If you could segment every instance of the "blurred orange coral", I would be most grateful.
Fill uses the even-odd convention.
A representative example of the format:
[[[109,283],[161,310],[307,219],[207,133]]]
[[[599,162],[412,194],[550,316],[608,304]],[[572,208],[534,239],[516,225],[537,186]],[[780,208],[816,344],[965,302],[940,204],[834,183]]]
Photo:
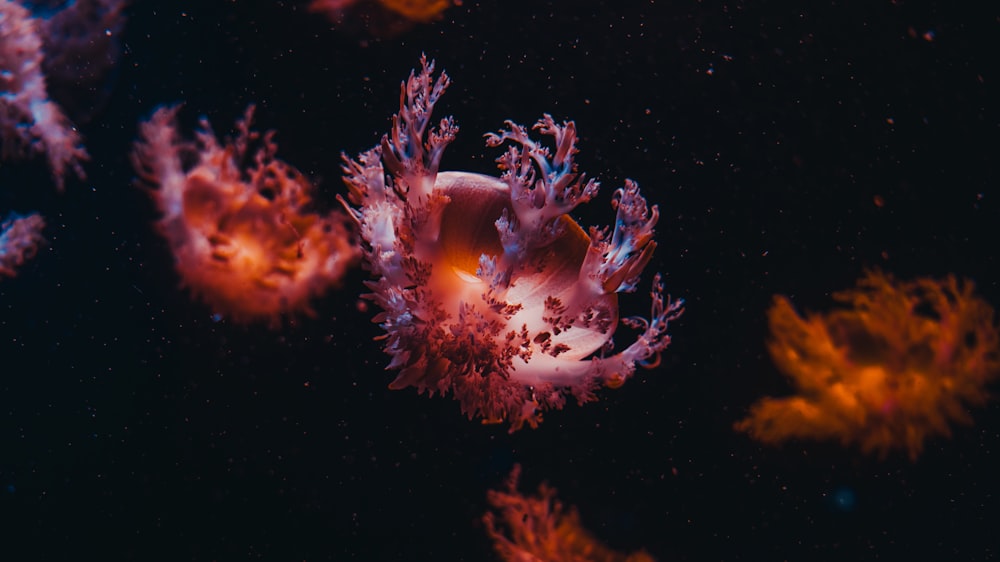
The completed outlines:
[[[308,7],[309,11],[325,15],[339,31],[362,36],[388,38],[405,32],[417,25],[429,23],[441,19],[443,13],[453,5],[461,5],[460,0],[313,0]]]
[[[826,313],[797,314],[788,299],[778,295],[768,313],[771,332],[769,350],[775,364],[793,382],[798,394],[783,398],[766,397],[752,406],[748,417],[734,426],[771,445],[792,438],[838,439],[844,445],[858,444],[863,451],[884,454],[903,447],[914,460],[921,452],[927,437],[950,434],[950,422],[972,423],[965,406],[983,404],[987,397],[985,386],[1000,374],[1000,338],[991,305],[974,295],[974,283],[950,276],[942,280],[921,278],[908,282],[895,281],[891,276],[875,271],[860,279],[858,287],[833,294],[842,307]]]

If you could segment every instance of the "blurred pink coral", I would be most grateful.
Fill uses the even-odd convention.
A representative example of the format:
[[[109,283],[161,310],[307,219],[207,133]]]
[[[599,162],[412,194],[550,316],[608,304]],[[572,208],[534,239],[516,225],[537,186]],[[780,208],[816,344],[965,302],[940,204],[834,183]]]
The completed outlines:
[[[556,490],[544,483],[539,486],[537,496],[522,495],[517,488],[521,469],[520,465],[515,465],[507,479],[505,489],[487,491],[487,499],[492,509],[482,517],[488,536],[493,540],[496,553],[506,562],[654,562],[653,557],[643,550],[628,554],[619,553],[607,547],[582,526],[578,511],[572,507],[566,508],[556,496]]]
[[[45,241],[40,234],[45,225],[43,218],[37,214],[22,216],[12,212],[0,224],[0,278],[16,276],[18,267],[35,255],[39,246]]]
[[[26,8],[10,0],[0,0],[0,113],[0,144],[3,159],[24,157],[39,153],[46,154],[55,181],[59,189],[63,187],[68,168],[81,178],[85,177],[81,162],[89,159],[80,135],[60,107],[49,99],[42,67],[44,57],[38,23]]]
[[[124,11],[129,2],[125,0],[51,0],[57,9],[49,17],[38,19],[44,54],[42,68],[50,98],[58,104],[69,118],[78,124],[87,122],[102,108],[109,97],[116,73],[114,72],[122,51],[121,36],[126,20]]]

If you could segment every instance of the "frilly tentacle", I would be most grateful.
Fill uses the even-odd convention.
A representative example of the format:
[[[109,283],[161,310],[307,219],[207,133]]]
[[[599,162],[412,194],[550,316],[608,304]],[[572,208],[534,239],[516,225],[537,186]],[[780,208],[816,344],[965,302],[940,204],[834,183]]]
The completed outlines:
[[[409,79],[401,86],[400,110],[392,119],[391,135],[384,135],[381,141],[382,156],[390,173],[404,182],[406,192],[418,196],[431,194],[444,150],[454,139],[459,129],[451,117],[442,119],[437,127],[427,131],[434,106],[450,84],[447,74],[443,72],[433,81],[434,63],[423,55],[421,59],[421,69],[419,73],[411,72]]]
[[[558,124],[546,113],[533,127],[544,135],[554,137],[556,146],[555,155],[551,157],[551,151],[530,138],[526,128],[511,121],[504,122],[508,129],[485,135],[487,146],[497,147],[508,141],[521,146],[512,146],[496,160],[502,172],[501,178],[510,186],[513,216],[507,213],[496,223],[505,251],[511,260],[522,260],[528,248],[547,244],[561,233],[556,219],[570,212],[577,206],[590,200],[598,192],[599,183],[578,172],[572,156],[577,152],[575,123],[571,121]]]

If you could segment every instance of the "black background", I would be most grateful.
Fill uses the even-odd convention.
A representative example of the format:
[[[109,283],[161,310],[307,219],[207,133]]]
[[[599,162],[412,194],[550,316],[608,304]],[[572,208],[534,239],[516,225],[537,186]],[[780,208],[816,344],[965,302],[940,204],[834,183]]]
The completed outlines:
[[[961,11],[965,2],[642,2],[466,1],[439,21],[387,39],[338,29],[293,1],[134,2],[123,38],[124,52],[106,106],[83,130],[91,157],[86,181],[69,181],[63,194],[53,188],[43,161],[2,163],[0,210],[39,211],[46,215],[49,245],[14,278],[0,281],[0,542],[3,560],[496,560],[480,523],[487,489],[498,486],[515,461],[523,464],[525,491],[547,479],[596,535],[623,551],[644,547],[661,560],[988,560],[998,555],[1000,405],[973,410],[976,425],[930,441],[917,463],[898,453],[881,460],[835,444],[802,442],[766,449],[730,429],[757,397],[791,392],[767,356],[765,310],[776,293],[807,309],[825,308],[831,291],[851,286],[866,268],[878,267],[902,277],[953,273],[976,280],[980,294],[997,305],[998,154],[997,11]],[[454,80],[438,111],[455,116],[462,129],[442,168],[491,173],[496,155],[481,139],[508,118],[529,125],[544,112],[578,123],[581,169],[604,180],[602,196],[575,214],[584,225],[611,222],[610,192],[629,176],[661,210],[657,254],[646,275],[662,270],[668,291],[689,303],[662,364],[591,404],[550,413],[540,428],[516,433],[463,418],[455,401],[386,389],[390,379],[369,312],[357,310],[363,271],[316,303],[317,316],[287,319],[279,329],[212,320],[212,311],[179,288],[169,249],[150,227],[156,216],[148,196],[133,187],[128,155],[138,122],[163,103],[185,102],[181,120],[187,132],[203,114],[224,134],[250,101],[258,104],[257,126],[278,131],[279,156],[316,179],[326,206],[342,191],[338,156],[374,146],[398,104],[398,87],[424,51]],[[647,311],[646,289],[622,300],[625,312]]]

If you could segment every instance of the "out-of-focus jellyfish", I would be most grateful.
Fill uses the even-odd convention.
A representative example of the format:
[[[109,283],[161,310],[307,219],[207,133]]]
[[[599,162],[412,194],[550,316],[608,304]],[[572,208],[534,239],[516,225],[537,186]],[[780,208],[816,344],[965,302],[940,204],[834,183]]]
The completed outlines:
[[[177,268],[183,283],[219,313],[237,320],[278,319],[282,313],[311,312],[310,301],[338,283],[360,256],[351,234],[349,219],[339,210],[323,215],[313,210],[313,186],[298,170],[275,158],[277,149],[273,131],[261,134],[250,129],[253,105],[237,123],[237,135],[220,143],[204,118],[193,142],[181,138],[175,121],[180,106],[158,108],[149,120],[140,125],[140,134],[132,158],[141,183],[147,186],[161,213],[158,227],[173,251]]]
[[[762,399],[751,407],[749,416],[735,427],[766,443],[775,444],[792,438],[832,439],[883,455],[894,449],[905,449],[915,460],[929,437],[949,435],[951,422],[971,423],[966,407],[985,403],[986,385],[1000,374],[1000,338],[991,305],[975,295],[972,281],[959,282],[953,275],[940,280],[921,278],[904,283],[878,271],[866,273],[855,288],[833,294],[840,307],[829,312],[798,315],[787,298],[778,296],[768,313],[771,335],[768,348],[775,364],[791,381],[798,391],[791,397]]]
[[[484,525],[498,555],[507,562],[653,562],[653,557],[643,550],[628,554],[619,553],[607,547],[582,526],[578,512],[573,506],[566,509],[556,496],[556,490],[544,483],[540,484],[537,495],[528,497],[519,493],[517,489],[521,466],[515,465],[503,490],[491,490],[487,492],[487,499],[492,509],[483,516]]]
[[[45,241],[40,234],[46,224],[39,214],[19,215],[11,212],[0,224],[0,278],[16,276],[18,267],[36,254],[39,247]]]
[[[59,188],[63,187],[67,171],[71,170],[80,178],[84,177],[82,162],[88,159],[80,135],[58,105],[49,99],[43,67],[44,52],[38,22],[25,7],[11,0],[0,0],[0,104],[0,147],[4,159],[20,158],[42,153],[46,155],[54,180]]]
[[[547,115],[533,128],[554,140],[553,150],[529,138],[527,129],[508,121],[508,129],[486,137],[488,146],[511,145],[498,160],[501,178],[463,172],[438,172],[444,148],[454,139],[458,129],[450,117],[429,129],[432,109],[450,82],[445,74],[433,80],[433,64],[422,59],[422,69],[402,85],[401,107],[381,145],[352,160],[344,157],[350,204],[345,203],[360,227],[365,259],[375,278],[366,297],[384,310],[374,318],[385,329],[385,351],[392,356],[388,369],[401,369],[390,388],[416,387],[420,392],[453,394],[468,416],[509,423],[512,432],[526,423],[535,428],[543,410],[562,407],[569,392],[582,404],[595,399],[594,391],[602,384],[616,388],[634,373],[636,363],[652,367],[670,341],[667,324],[680,315],[682,302],[664,298],[659,274],[653,282],[651,318],[628,318],[621,321],[639,332],[637,340],[617,353],[612,353],[612,337],[619,322],[617,293],[633,291],[655,248],[653,229],[659,215],[656,207],[649,208],[632,180],[616,191],[612,205],[618,212],[613,230],[592,227],[587,233],[567,215],[578,205],[593,198],[599,183],[577,172],[574,161],[576,132],[573,122],[560,125]]]
[[[323,14],[340,29],[354,30],[381,37],[390,37],[406,30],[416,24],[429,23],[441,18],[444,11],[453,5],[462,4],[457,0],[313,0],[308,7],[310,11]]]

